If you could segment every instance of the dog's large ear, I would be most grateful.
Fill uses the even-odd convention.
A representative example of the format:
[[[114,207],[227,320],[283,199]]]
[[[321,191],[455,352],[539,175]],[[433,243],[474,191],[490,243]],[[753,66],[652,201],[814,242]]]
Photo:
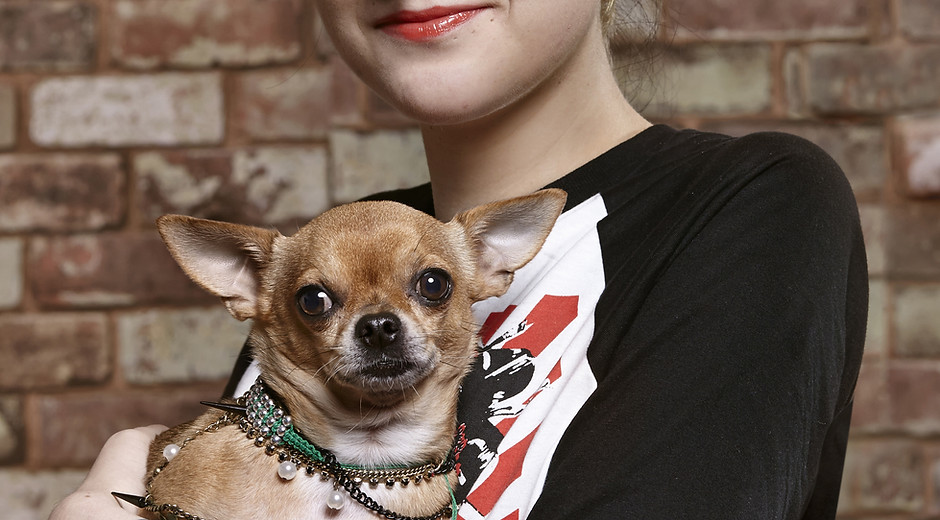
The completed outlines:
[[[545,189],[530,195],[484,205],[459,214],[452,220],[464,228],[475,249],[478,285],[475,299],[479,300],[504,294],[508,289],[513,279],[514,272],[530,261],[540,249],[564,207],[566,196],[564,191],[557,189]]]
[[[280,235],[275,231],[235,224],[213,221],[178,215],[166,215],[157,220],[158,229],[172,256],[190,278],[205,289],[221,298],[231,314],[239,320],[243,320],[255,317],[257,310],[257,297],[259,285],[259,269],[271,259],[274,240]]]

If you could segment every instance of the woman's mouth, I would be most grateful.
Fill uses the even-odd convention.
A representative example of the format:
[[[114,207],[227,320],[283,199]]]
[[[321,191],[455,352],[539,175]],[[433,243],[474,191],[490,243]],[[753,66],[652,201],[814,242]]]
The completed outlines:
[[[482,11],[484,7],[466,6],[452,6],[448,7],[434,7],[420,11],[400,11],[380,19],[376,22],[375,27],[392,36],[410,41],[417,42],[429,41],[450,32],[471,19]]]

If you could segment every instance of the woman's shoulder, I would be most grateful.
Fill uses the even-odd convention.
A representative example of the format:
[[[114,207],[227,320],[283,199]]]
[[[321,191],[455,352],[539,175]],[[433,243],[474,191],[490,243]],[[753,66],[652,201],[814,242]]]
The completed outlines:
[[[731,174],[753,176],[770,171],[784,171],[797,176],[805,175],[845,178],[841,168],[822,148],[807,139],[791,134],[775,131],[756,132],[734,137],[717,133],[695,130],[676,131],[676,144],[670,152],[677,153],[676,148],[685,148],[685,153],[681,156],[685,164],[689,164],[706,174],[713,174],[719,169]]]
[[[854,197],[842,168],[821,148],[805,138],[781,132],[758,132],[736,137],[698,130],[678,130],[658,124],[634,142],[626,142],[618,149],[612,150],[618,158],[608,158],[608,191],[616,196],[627,194],[630,202],[635,203],[634,193],[641,189],[649,194],[656,194],[660,204],[689,203],[691,199],[708,199],[716,201],[745,190],[775,192],[780,196],[820,200],[838,200],[850,207],[854,207]]]

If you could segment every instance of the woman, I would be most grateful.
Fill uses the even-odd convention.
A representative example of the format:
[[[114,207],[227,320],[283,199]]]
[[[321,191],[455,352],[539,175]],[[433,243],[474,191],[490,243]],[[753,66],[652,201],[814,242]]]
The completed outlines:
[[[603,21],[612,10],[612,1],[558,0],[416,1],[318,0],[318,10],[337,50],[357,74],[384,99],[421,123],[432,184],[377,196],[407,202],[444,220],[469,207],[551,186],[566,189],[570,199],[544,251],[517,276],[509,295],[481,303],[474,311],[483,324],[480,361],[465,383],[460,409],[468,444],[461,458],[461,518],[834,518],[854,389],[863,342],[867,304],[867,269],[853,196],[836,164],[812,144],[780,133],[736,138],[650,125],[622,96],[609,66]],[[157,430],[153,427],[120,433],[106,445],[84,485],[59,508],[53,518],[129,518],[106,493],[141,485],[145,446]]]

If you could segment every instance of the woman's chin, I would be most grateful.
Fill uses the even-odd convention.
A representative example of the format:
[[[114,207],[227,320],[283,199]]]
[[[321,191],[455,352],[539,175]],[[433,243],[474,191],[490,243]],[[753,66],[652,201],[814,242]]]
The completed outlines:
[[[461,96],[450,94],[442,94],[434,92],[426,92],[420,95],[410,94],[397,99],[389,97],[383,99],[407,117],[417,122],[423,126],[451,126],[465,124],[481,120],[505,107],[510,102],[502,99],[488,99],[482,96],[474,95]]]

